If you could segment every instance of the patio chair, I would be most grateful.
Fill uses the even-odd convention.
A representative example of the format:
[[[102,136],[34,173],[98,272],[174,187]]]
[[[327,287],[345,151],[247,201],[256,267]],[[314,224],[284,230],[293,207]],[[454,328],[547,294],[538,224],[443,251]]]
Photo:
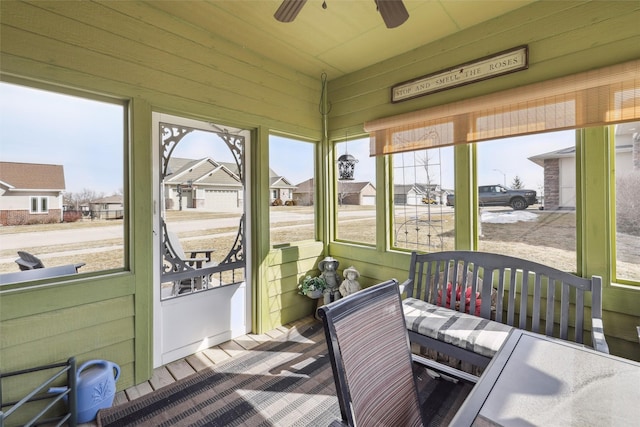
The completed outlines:
[[[43,262],[37,257],[27,252],[23,251],[17,251],[19,258],[14,261],[18,264],[20,270],[23,271],[36,269],[45,268]],[[87,264],[83,262],[74,264],[76,268],[76,271],[83,266]]]
[[[323,323],[343,422],[335,421],[330,426],[354,425],[369,426],[425,426],[421,409],[416,382],[413,372],[412,357],[397,281],[392,279],[318,308]]]
[[[20,258],[15,260],[19,267],[22,271],[40,268],[44,268],[44,265],[40,259],[33,255],[27,252],[21,251],[17,251]]]
[[[195,268],[203,268],[204,264],[211,263],[211,253],[215,251],[214,249],[208,249],[188,251],[189,256],[187,256],[177,236],[172,231],[167,231],[167,237],[169,245],[171,248],[175,257],[189,266]],[[198,254],[203,254],[203,257],[199,257]]]
[[[174,258],[178,263],[173,265],[178,265],[187,266],[193,269],[198,269],[217,266],[217,262],[211,260],[211,254],[216,250],[212,249],[207,249],[187,251],[189,255],[187,256],[176,234],[167,230],[166,234],[167,242],[168,255]],[[202,277],[194,277],[181,280],[174,281],[171,294],[173,296],[194,291],[203,288]],[[198,256],[201,254],[205,256]]]

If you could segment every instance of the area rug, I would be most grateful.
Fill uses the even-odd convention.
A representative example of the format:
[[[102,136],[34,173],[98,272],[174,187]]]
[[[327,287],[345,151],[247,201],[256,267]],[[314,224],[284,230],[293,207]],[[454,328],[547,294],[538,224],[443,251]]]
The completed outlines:
[[[290,330],[282,339],[267,342],[225,362],[192,375],[125,404],[99,411],[97,421],[99,427],[155,426],[326,426],[336,419],[340,419],[340,410],[335,394],[335,387],[321,322],[312,322]],[[421,368],[416,368],[416,372],[423,410],[431,425],[447,425],[471,389],[471,385],[431,379]]]

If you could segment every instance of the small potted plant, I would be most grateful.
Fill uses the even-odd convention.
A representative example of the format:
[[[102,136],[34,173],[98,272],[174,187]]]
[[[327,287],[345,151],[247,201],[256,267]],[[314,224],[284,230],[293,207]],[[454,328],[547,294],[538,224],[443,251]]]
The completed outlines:
[[[324,279],[320,276],[314,277],[307,275],[303,280],[298,286],[299,291],[298,293],[306,296],[313,299],[317,299],[321,297],[326,287],[326,283]]]

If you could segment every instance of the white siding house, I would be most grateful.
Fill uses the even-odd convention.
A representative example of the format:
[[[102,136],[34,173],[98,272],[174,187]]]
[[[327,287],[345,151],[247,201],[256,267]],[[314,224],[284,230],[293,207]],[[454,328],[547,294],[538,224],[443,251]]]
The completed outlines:
[[[62,165],[7,162],[0,162],[0,225],[21,225],[28,224],[61,222],[63,213],[63,193],[65,189],[64,169]]]

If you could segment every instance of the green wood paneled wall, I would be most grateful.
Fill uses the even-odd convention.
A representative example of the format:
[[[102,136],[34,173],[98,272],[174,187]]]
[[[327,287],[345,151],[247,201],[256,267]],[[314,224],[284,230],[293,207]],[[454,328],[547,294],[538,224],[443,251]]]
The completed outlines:
[[[330,116],[330,139],[340,139],[346,132],[361,133],[363,122],[465,99],[570,74],[636,59],[640,56],[640,3],[623,1],[597,2],[568,2],[536,2],[501,17],[330,82],[328,98],[332,105]],[[608,176],[604,162],[608,147],[603,136],[591,135],[584,153],[584,174],[588,180],[589,191],[581,209],[583,216],[582,231],[583,235],[584,273],[602,275],[605,281],[604,302],[605,331],[612,353],[639,360],[635,325],[640,325],[640,289],[610,285],[610,253],[608,233],[600,232],[606,227],[608,199]],[[394,84],[431,73],[513,47],[525,44],[529,46],[529,69],[508,75],[395,104],[390,104],[390,89]],[[376,249],[332,242],[329,252],[336,258],[344,257],[347,263],[358,263],[361,270],[378,272],[372,282],[380,281],[401,273],[408,260],[402,260],[388,252],[388,242],[379,242]],[[474,196],[473,146],[456,147],[456,198],[471,203]],[[459,249],[473,249],[476,241],[477,220],[470,209],[456,209],[456,244]]]

